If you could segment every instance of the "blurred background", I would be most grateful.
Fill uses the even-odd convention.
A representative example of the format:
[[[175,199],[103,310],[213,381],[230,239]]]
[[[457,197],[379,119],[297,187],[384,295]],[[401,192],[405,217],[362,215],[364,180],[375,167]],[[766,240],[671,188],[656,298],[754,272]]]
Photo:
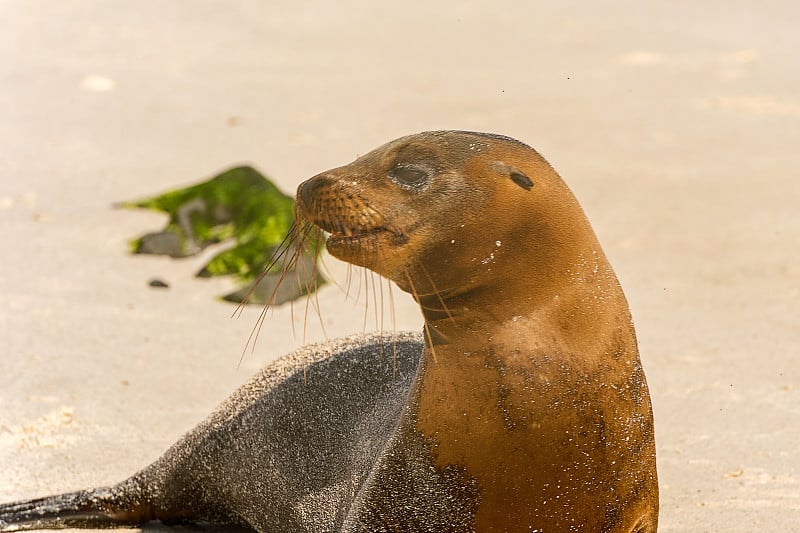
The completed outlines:
[[[0,302],[0,499],[7,500],[115,482],[153,460],[262,365],[306,342],[362,331],[365,307],[330,283],[319,294],[324,330],[315,316],[306,320],[302,306],[277,308],[267,319],[256,349],[237,364],[260,309],[247,308],[240,319],[229,320],[235,306],[215,300],[229,282],[192,278],[208,255],[180,261],[128,255],[127,240],[165,224],[163,215],[114,210],[111,204],[197,182],[239,162],[253,164],[290,194],[301,181],[401,135],[432,129],[464,129],[502,133],[533,145],[556,167],[582,203],[620,277],[631,304],[654,403],[661,484],[661,532],[791,531],[800,525],[800,102],[800,3],[785,1],[635,1],[365,2],[212,1],[0,0]],[[414,304],[395,289],[396,329],[418,329],[421,322]],[[148,288],[152,276],[170,281],[169,291]],[[334,277],[347,269],[328,259]]]

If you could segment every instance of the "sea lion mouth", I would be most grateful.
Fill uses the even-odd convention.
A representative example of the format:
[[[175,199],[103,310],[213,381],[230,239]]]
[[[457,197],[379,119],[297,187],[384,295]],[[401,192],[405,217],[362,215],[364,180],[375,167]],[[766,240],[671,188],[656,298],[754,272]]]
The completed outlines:
[[[358,245],[362,245],[373,241],[377,242],[383,234],[390,237],[395,234],[388,229],[379,227],[380,228],[344,228],[340,231],[331,231],[321,228],[328,233],[327,242],[328,246]]]
[[[335,220],[314,220],[313,223],[327,234],[326,245],[329,251],[335,255],[339,255],[347,249],[356,249],[375,248],[385,246],[400,246],[408,242],[408,238],[405,234],[386,226],[363,227],[355,225],[351,225]]]

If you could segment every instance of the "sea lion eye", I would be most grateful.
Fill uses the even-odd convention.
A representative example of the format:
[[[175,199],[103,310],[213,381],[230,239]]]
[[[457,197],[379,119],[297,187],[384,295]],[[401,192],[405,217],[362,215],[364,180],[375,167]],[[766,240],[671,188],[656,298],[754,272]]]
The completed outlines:
[[[391,169],[389,173],[390,178],[401,186],[410,187],[418,187],[422,185],[427,181],[429,174],[425,169],[414,166],[398,165]]]

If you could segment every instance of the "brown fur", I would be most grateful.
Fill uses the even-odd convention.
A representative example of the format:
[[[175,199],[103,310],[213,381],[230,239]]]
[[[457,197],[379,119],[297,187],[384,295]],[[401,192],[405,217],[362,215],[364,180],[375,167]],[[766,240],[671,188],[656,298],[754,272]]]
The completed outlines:
[[[347,165],[313,177],[298,188],[298,216],[332,233],[327,245],[331,255],[378,272],[415,296],[425,317],[428,342],[425,367],[407,423],[431,445],[433,463],[440,469],[460,468],[478,488],[479,500],[475,521],[475,531],[656,531],[658,511],[658,493],[651,405],[626,299],[596,237],[575,198],[551,166],[531,148],[505,137],[465,132],[430,132],[397,139]]]

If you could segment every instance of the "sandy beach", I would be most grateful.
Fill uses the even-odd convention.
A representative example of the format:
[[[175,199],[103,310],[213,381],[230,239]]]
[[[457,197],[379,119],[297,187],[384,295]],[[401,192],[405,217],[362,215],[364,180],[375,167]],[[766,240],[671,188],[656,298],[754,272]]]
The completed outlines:
[[[580,200],[622,282],[632,308],[655,411],[663,533],[800,531],[800,64],[800,7],[794,2],[508,2],[489,4],[456,1],[387,3],[346,0],[338,3],[84,0],[71,2],[5,0],[0,3],[0,223],[3,239],[0,277],[0,502],[117,482],[152,461],[260,367],[304,343],[376,328],[373,316],[364,317],[364,289],[346,294],[332,283],[320,291],[321,320],[298,306],[275,309],[266,320],[256,349],[238,360],[261,309],[253,307],[231,320],[234,306],[215,299],[233,286],[229,280],[202,280],[192,277],[214,251],[183,260],[128,255],[128,239],[163,227],[163,215],[113,209],[113,204],[197,182],[237,163],[253,164],[289,193],[303,180],[404,134],[433,129],[462,129],[503,133],[532,145],[552,163]],[[422,322],[413,300],[395,290],[396,323],[384,329],[417,330]],[[348,268],[328,258],[333,276],[344,279]],[[167,291],[147,286],[152,277],[169,282]],[[170,531],[154,524],[146,531]]]

